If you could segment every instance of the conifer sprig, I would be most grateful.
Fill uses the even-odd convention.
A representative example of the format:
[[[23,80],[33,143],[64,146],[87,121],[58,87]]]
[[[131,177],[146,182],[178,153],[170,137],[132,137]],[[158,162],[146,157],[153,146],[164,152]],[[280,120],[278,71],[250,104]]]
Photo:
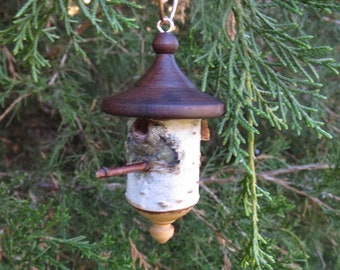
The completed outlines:
[[[88,20],[92,26],[96,29],[97,34],[114,43],[116,42],[112,33],[116,33],[123,30],[124,27],[133,28],[137,27],[133,18],[129,18],[119,13],[115,9],[117,5],[124,5],[128,7],[138,8],[138,5],[130,1],[116,1],[94,0],[88,6],[81,0],[77,1],[76,7],[81,11],[78,15],[69,13],[69,9],[71,1],[66,0],[50,1],[28,0],[20,9],[15,16],[12,25],[6,29],[0,31],[0,38],[5,43],[14,42],[13,54],[17,56],[18,60],[22,60],[25,65],[30,68],[34,81],[37,81],[41,69],[50,67],[49,59],[43,53],[42,47],[45,42],[54,43],[59,37],[56,27],[48,26],[57,22],[55,20],[61,19],[67,34],[70,38],[75,49],[79,52],[85,55],[85,51],[82,49],[80,31],[79,26]]]
[[[327,56],[331,48],[327,46],[313,46],[309,43],[313,36],[298,33],[299,25],[294,21],[281,23],[282,17],[274,18],[267,15],[260,4],[256,4],[252,1],[239,1],[240,8],[236,7],[236,1],[231,1],[220,9],[226,11],[224,24],[220,25],[210,26],[203,19],[199,25],[202,29],[203,39],[209,46],[203,45],[204,54],[196,61],[205,62],[202,84],[202,90],[207,89],[207,81],[216,77],[217,95],[224,98],[226,102],[226,114],[220,125],[220,133],[228,147],[227,162],[234,156],[238,162],[245,159],[245,152],[242,146],[245,142],[244,136],[241,130],[247,130],[257,133],[256,128],[260,119],[265,119],[274,127],[280,130],[290,128],[300,132],[303,124],[316,130],[319,136],[332,137],[322,128],[323,123],[312,118],[311,115],[314,109],[307,105],[309,98],[323,99],[326,97],[319,92],[322,85],[319,81],[318,68],[322,67],[327,68],[338,74],[339,64]],[[321,5],[314,1],[304,1],[303,5],[298,1],[276,1],[281,3],[280,7],[295,2],[289,6],[297,11],[303,11],[305,7],[336,9],[340,6],[331,2]],[[245,71],[250,74],[252,91],[248,92],[245,87]],[[228,27],[233,19],[235,23],[235,30],[236,36],[231,36],[228,32]],[[246,112],[252,115],[253,127],[247,126],[244,115]],[[246,103],[247,97],[251,99],[251,103]],[[269,6],[275,9],[276,2]],[[215,40],[211,45],[210,40]],[[205,7],[208,13],[209,7]],[[214,32],[215,37],[211,38]]]
[[[257,185],[254,155],[255,134],[259,134],[258,127],[261,119],[267,120],[271,126],[280,130],[291,128],[300,132],[302,128],[302,123],[316,131],[319,136],[332,137],[322,128],[323,123],[313,118],[312,114],[316,112],[306,101],[311,98],[324,99],[324,95],[320,94],[321,85],[318,81],[319,76],[316,68],[325,67],[338,74],[339,65],[332,59],[327,57],[327,53],[331,50],[328,46],[312,46],[310,42],[312,36],[304,34],[299,34],[299,25],[294,21],[278,16],[274,18],[268,15],[260,4],[247,0],[241,1],[228,1],[221,9],[226,11],[223,16],[225,20],[220,29],[217,23],[214,32],[216,36],[212,46],[203,46],[206,51],[198,61],[206,61],[202,83],[203,90],[207,89],[207,82],[216,77],[217,95],[224,98],[226,105],[226,113],[219,127],[219,132],[228,148],[226,157],[227,163],[233,157],[246,168],[246,175],[243,181],[243,191],[241,195],[244,205],[246,215],[250,218],[252,226],[252,234],[243,264],[244,268],[259,269],[273,269],[274,261],[267,251],[267,245],[258,228],[259,221],[258,217],[259,205],[258,198],[265,197],[270,200],[270,195]],[[334,2],[320,4],[320,1],[288,1],[274,1],[269,5],[271,9],[279,7],[295,14],[302,15],[305,7],[322,10],[327,12],[334,8]],[[212,40],[212,29],[202,33],[206,42]],[[208,24],[202,20],[202,25]],[[279,22],[284,19],[285,23]]]

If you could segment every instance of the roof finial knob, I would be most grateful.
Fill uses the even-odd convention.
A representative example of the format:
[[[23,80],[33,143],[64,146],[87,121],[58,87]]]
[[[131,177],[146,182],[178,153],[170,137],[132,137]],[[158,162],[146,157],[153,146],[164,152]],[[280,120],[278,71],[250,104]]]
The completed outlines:
[[[154,51],[158,54],[174,54],[177,50],[179,46],[178,41],[176,37],[170,33],[166,32],[162,32],[164,33],[159,33],[153,42],[153,47]]]

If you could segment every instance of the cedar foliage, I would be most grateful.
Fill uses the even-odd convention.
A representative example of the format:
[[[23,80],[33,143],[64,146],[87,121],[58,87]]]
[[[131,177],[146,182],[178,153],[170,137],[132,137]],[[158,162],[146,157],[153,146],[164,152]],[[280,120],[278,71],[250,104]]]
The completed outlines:
[[[129,88],[147,69],[154,57],[150,45],[155,34],[158,17],[157,1],[115,1],[93,0],[88,5],[84,1],[58,0],[21,0],[0,2],[0,38],[1,42],[0,89],[0,178],[0,269],[284,269],[339,269],[339,190],[336,185],[340,172],[338,65],[334,59],[339,49],[339,4],[334,1],[252,1],[248,0],[222,1],[180,1],[176,20],[180,49],[175,58],[185,72],[201,89],[225,101],[227,110],[223,118],[211,120],[212,141],[202,147],[201,199],[193,211],[177,223],[175,238],[165,245],[159,245],[152,241],[147,231],[148,223],[128,206],[124,198],[124,177],[112,179],[111,183],[101,183],[93,177],[96,169],[105,164],[124,165],[125,119],[102,114],[100,107],[101,98]]]

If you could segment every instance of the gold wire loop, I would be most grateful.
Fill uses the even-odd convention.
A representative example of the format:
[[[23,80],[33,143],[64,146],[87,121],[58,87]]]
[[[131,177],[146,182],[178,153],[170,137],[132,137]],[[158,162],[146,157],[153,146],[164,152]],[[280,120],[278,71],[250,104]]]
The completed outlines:
[[[160,19],[157,23],[157,27],[160,32],[165,32],[161,26],[165,24],[168,25],[169,25],[169,29],[166,32],[170,32],[174,30],[175,26],[173,21],[174,15],[175,15],[178,3],[178,0],[173,0],[173,3],[171,12],[169,18],[168,16],[164,16],[164,0],[159,0],[159,13]]]

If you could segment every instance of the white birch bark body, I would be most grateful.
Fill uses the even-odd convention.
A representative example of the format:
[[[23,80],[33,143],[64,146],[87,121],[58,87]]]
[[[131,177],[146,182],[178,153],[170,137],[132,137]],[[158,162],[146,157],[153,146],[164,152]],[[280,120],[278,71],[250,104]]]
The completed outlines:
[[[201,119],[181,119],[179,120],[152,120],[148,123],[147,134],[141,140],[136,133],[134,129],[130,130],[126,144],[128,152],[128,159],[130,163],[141,161],[150,161],[152,166],[149,172],[128,173],[127,182],[126,198],[133,206],[146,211],[155,212],[164,212],[184,209],[195,205],[199,199],[199,177],[200,157]],[[143,147],[137,143],[142,142]]]

